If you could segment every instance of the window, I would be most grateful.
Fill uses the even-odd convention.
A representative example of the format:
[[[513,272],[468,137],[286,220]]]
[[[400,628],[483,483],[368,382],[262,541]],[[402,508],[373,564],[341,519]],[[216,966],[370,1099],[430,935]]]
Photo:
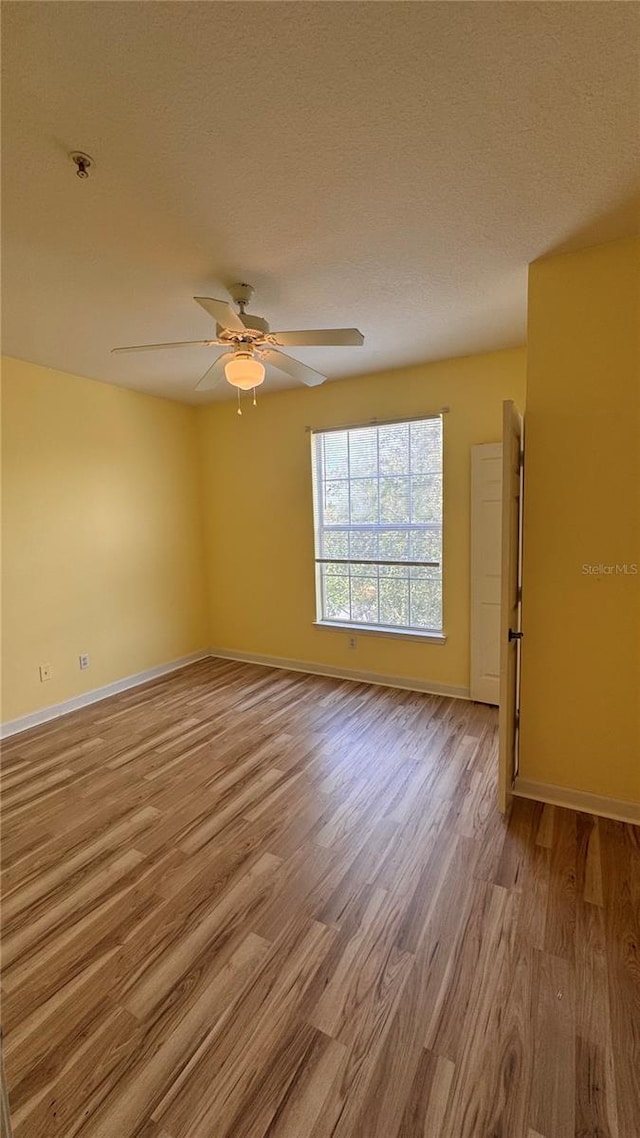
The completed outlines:
[[[423,633],[442,633],[442,419],[441,415],[412,421],[316,432],[312,436],[314,495],[317,618],[320,623]]]

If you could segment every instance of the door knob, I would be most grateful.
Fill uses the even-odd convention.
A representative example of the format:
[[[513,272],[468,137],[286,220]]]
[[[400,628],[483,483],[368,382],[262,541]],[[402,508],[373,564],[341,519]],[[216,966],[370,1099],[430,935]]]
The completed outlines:
[[[508,638],[509,642],[516,640],[521,640],[523,637],[523,632],[514,630],[510,628],[508,634]]]

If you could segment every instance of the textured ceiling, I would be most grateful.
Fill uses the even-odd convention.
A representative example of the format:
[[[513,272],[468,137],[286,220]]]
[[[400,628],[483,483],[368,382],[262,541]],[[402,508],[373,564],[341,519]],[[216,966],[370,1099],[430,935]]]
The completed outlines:
[[[211,359],[207,348],[111,357],[112,345],[210,337],[213,325],[191,298],[195,295],[225,296],[225,286],[243,278],[257,287],[252,309],[278,328],[357,325],[367,337],[363,348],[291,350],[331,378],[522,343],[525,337],[526,263],[554,249],[608,240],[637,230],[640,5],[629,3],[92,3],[54,3],[5,3],[3,13],[3,349],[9,354],[102,380],[188,400]],[[76,178],[66,153],[83,148],[96,159],[95,173],[85,183]],[[292,386],[273,372],[268,386]]]

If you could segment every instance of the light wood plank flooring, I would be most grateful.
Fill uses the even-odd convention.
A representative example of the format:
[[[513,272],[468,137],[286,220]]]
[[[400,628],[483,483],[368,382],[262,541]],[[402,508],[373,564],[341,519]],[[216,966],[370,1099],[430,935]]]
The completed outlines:
[[[7,1076],[16,1138],[636,1138],[640,1135],[640,842],[635,828],[518,800],[507,824],[495,810],[497,712],[481,705],[210,659],[8,741],[4,747],[3,1020]]]

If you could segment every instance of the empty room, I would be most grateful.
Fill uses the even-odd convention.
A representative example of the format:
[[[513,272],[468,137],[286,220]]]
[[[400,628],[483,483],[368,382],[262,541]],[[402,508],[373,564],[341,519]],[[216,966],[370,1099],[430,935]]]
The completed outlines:
[[[6,0],[2,5],[2,541],[0,1110],[3,1138],[640,1138],[640,4],[365,0]]]

